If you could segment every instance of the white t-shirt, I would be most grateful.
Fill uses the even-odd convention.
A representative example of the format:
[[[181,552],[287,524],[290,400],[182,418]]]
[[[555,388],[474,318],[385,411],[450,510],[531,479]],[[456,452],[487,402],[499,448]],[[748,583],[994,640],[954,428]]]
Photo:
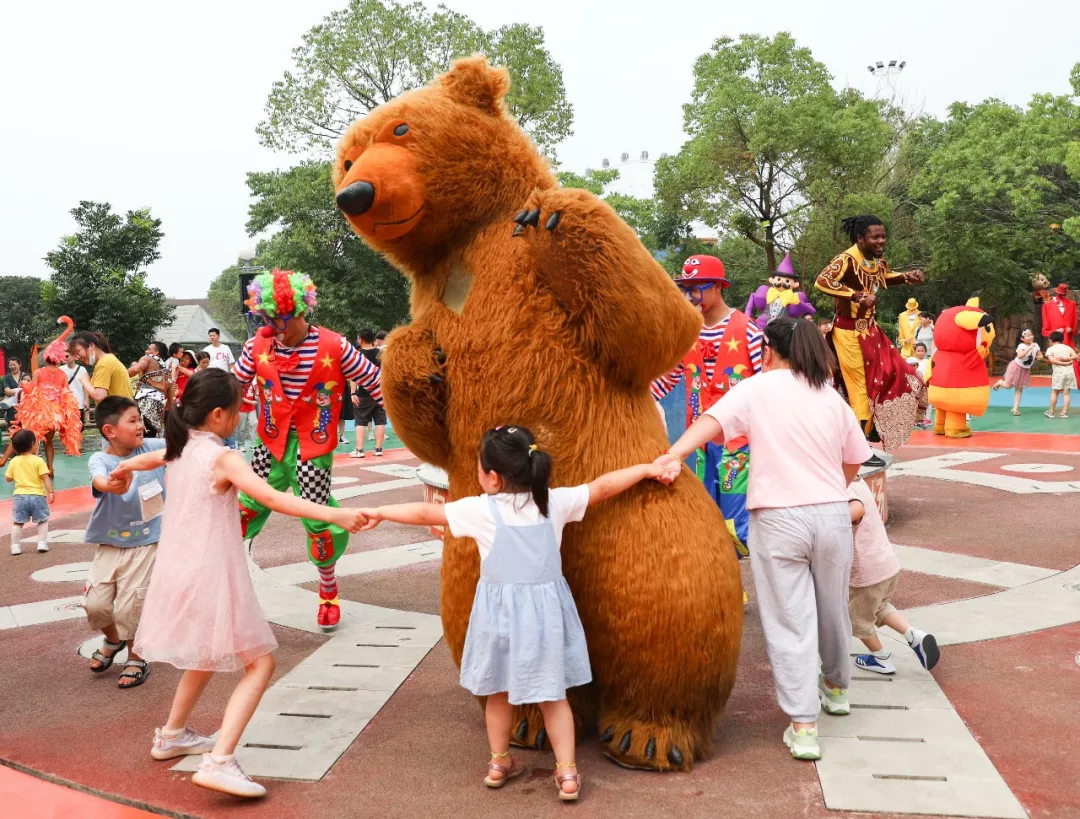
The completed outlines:
[[[202,351],[210,356],[209,367],[230,371],[235,363],[235,358],[231,348],[224,344],[221,344],[216,347],[213,345],[207,345]]]
[[[71,365],[64,364],[57,366],[65,375],[68,381],[68,385],[74,396],[80,409],[86,409],[86,400],[83,385],[79,377],[74,377],[78,370],[83,369],[81,364],[76,363]]]
[[[935,350],[933,337],[934,329],[932,325],[924,328],[921,324],[916,331],[915,336],[915,343],[923,343],[926,347],[928,357],[932,356]]]
[[[1026,369],[1030,369],[1036,361],[1036,355],[1040,348],[1034,341],[1031,345],[1021,343],[1017,347],[1016,352],[1017,356],[1025,356],[1022,360],[1016,361],[1020,367]]]
[[[475,540],[482,560],[491,553],[496,527],[488,502],[489,496],[493,499],[506,526],[527,526],[539,524],[544,518],[529,494],[500,493],[493,496],[485,495],[465,498],[445,505],[445,513],[451,534],[456,537],[470,537]],[[589,502],[589,489],[587,484],[574,487],[562,487],[549,490],[549,517],[554,527],[557,546],[561,547],[562,531],[565,524],[582,521]]]

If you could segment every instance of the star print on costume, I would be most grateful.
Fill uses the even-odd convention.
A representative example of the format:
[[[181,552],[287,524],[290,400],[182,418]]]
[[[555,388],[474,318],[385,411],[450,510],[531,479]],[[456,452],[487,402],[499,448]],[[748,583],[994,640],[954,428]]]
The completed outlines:
[[[338,506],[330,491],[332,465],[345,381],[354,379],[381,405],[379,369],[339,335],[308,323],[306,336],[293,349],[282,346],[275,338],[274,328],[266,327],[246,343],[233,372],[243,384],[257,382],[260,411],[259,444],[251,462],[256,473],[279,491],[287,491],[320,505]],[[288,327],[290,322],[306,322],[307,313],[317,305],[314,283],[304,274],[277,270],[258,275],[250,286],[248,304],[252,311]],[[341,618],[334,567],[348,545],[348,531],[324,522],[301,518],[307,537],[305,552],[320,571],[318,624],[326,629],[336,626]],[[256,538],[269,516],[270,510],[250,496],[240,494],[241,520],[245,538]]]
[[[733,338],[726,342],[729,349],[733,352],[738,352],[739,348],[741,342],[737,338]]]

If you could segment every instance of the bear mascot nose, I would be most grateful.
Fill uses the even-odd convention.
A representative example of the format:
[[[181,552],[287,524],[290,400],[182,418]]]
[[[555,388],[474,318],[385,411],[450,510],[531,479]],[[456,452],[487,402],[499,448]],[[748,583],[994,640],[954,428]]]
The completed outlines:
[[[364,181],[359,181],[351,184],[336,194],[336,204],[346,215],[357,216],[363,214],[372,206],[375,196],[375,188],[371,183]]]

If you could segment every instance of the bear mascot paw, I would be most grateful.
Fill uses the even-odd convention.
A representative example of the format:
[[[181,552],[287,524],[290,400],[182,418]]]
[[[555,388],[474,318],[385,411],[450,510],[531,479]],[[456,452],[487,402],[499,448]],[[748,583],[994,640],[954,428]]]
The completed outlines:
[[[411,280],[412,323],[391,333],[382,355],[382,390],[395,430],[412,453],[448,471],[451,499],[481,494],[476,467],[480,437],[490,427],[514,423],[530,427],[552,459],[552,486],[574,486],[606,471],[652,460],[667,448],[666,435],[648,389],[650,381],[674,367],[696,340],[701,319],[630,229],[607,204],[586,191],[559,188],[548,163],[504,109],[508,76],[479,57],[458,61],[448,74],[375,109],[352,126],[339,145],[334,177],[338,205],[357,233]],[[598,734],[605,753],[624,767],[686,771],[712,748],[715,726],[734,683],[743,615],[739,569],[723,517],[698,481],[686,470],[669,488],[650,481],[590,509],[583,522],[566,526],[561,547],[563,570],[575,598],[587,638],[594,682],[567,692],[579,727]],[[441,574],[441,611],[445,637],[455,663],[460,661],[480,565],[475,543],[446,534]],[[541,712],[533,705],[516,708],[512,740],[519,745],[549,748]]]

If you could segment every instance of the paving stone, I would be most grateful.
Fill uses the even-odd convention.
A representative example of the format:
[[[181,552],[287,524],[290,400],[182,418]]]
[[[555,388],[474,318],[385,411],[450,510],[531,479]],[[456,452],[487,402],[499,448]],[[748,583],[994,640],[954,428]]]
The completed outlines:
[[[836,775],[881,776],[919,776],[924,777],[945,776],[951,781],[955,778],[999,780],[1000,776],[989,759],[970,735],[965,740],[934,740],[927,742],[890,742],[838,737],[821,737],[822,758],[818,765],[819,775],[823,777]]]
[[[821,776],[822,791],[828,809],[875,813],[885,811],[892,813],[910,813],[934,815],[994,817],[998,819],[1026,819],[1027,814],[1002,780],[996,783],[983,779],[961,779],[944,781],[920,781],[879,779],[868,776],[848,775]]]
[[[84,581],[88,578],[91,563],[87,562],[80,563],[58,564],[37,571],[31,574],[31,579],[40,582],[61,582]]]
[[[358,664],[337,663],[317,666],[299,665],[276,682],[277,686],[307,687],[313,685],[322,685],[340,687],[353,687],[367,691],[380,691],[392,693],[407,679],[414,669],[404,666],[382,667],[362,667]]]
[[[69,530],[62,529],[58,530],[50,530],[48,541],[50,544],[55,543],[85,543],[85,530]]]
[[[86,612],[81,606],[81,596],[74,596],[11,606],[9,610],[14,618],[17,627],[23,627],[84,617]]]
[[[855,680],[849,690],[849,699],[853,706],[883,706],[888,705],[902,708],[924,710],[955,710],[941,689],[934,681],[919,681],[900,679],[893,677],[882,677],[880,683],[867,680]]]
[[[418,468],[401,464],[386,464],[381,465],[362,467],[363,471],[402,478],[416,478]]]
[[[1056,570],[1007,562],[997,561],[923,548],[895,545],[894,547],[902,568],[923,573],[966,580],[1004,587],[1015,587],[1046,578],[1058,573]]]
[[[357,486],[351,486],[333,490],[332,494],[334,498],[340,501],[355,497],[362,496],[421,485],[420,481],[415,478],[400,478],[402,479],[391,480]]]
[[[853,709],[850,715],[838,717],[822,713],[819,722],[819,735],[823,737],[846,737],[855,738],[861,736],[893,738],[964,740],[971,736],[963,722],[955,711],[929,710],[896,711],[869,709]]]

